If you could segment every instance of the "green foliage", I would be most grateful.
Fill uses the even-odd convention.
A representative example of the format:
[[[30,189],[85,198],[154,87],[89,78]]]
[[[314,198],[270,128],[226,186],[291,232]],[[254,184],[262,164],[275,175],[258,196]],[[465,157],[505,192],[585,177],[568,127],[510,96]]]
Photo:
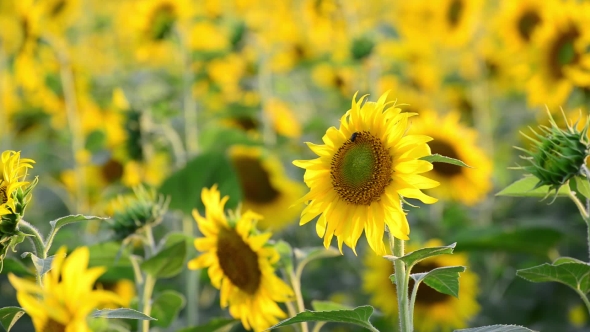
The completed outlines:
[[[22,308],[16,307],[5,307],[0,309],[0,325],[6,332],[10,332],[15,323],[26,313]]]
[[[590,292],[590,264],[568,257],[558,258],[553,264],[545,263],[539,266],[518,270],[517,275],[531,282],[547,282],[552,281],[564,284],[575,290],[582,295]]]
[[[47,258],[43,259],[30,252],[26,252],[21,255],[22,259],[30,256],[34,266],[37,271],[37,275],[39,276],[43,276],[43,275],[51,270],[53,261],[56,256],[51,256]]]
[[[424,160],[432,163],[435,162],[440,162],[454,165],[462,167],[473,168],[462,161],[457,159],[444,156],[443,156],[439,154],[431,154],[433,155],[426,156],[419,159]]]
[[[167,327],[177,318],[180,311],[185,305],[185,297],[177,291],[171,290],[167,290],[158,294],[155,298],[153,302],[152,310],[151,315],[158,321],[154,322],[155,326]]]
[[[523,197],[546,197],[551,187],[544,185],[537,187],[538,179],[532,176],[526,176],[523,178],[518,180],[502,190],[495,195],[498,196]],[[556,196],[561,197],[567,196],[569,189],[567,185],[565,185],[560,187],[557,191]]]
[[[417,263],[425,259],[436,256],[444,254],[452,254],[455,247],[457,243],[453,243],[453,244],[446,246],[426,248],[420,249],[413,252],[407,254],[400,258],[392,256],[386,256],[384,257],[393,262],[398,259],[402,261],[410,268]]]
[[[174,173],[167,178],[160,187],[159,191],[164,194],[171,197],[170,208],[180,210],[189,215],[193,209],[197,209],[201,210],[205,207],[201,201],[201,190],[206,187],[208,188],[215,184],[219,184],[219,189],[222,195],[229,195],[230,199],[226,205],[225,209],[232,209],[236,207],[241,198],[241,190],[237,177],[227,156],[221,152],[212,151],[202,153],[188,162],[185,166]]]
[[[30,277],[34,276],[34,273],[26,266],[19,260],[9,257],[8,257],[4,259],[4,267],[2,271],[0,271],[0,273],[6,274],[11,273],[13,273],[19,276],[26,276]]]
[[[128,308],[119,308],[117,309],[110,309],[96,310],[92,312],[90,316],[94,318],[120,319],[146,320],[156,320],[156,319],[146,315],[136,310]]]
[[[426,273],[421,273],[411,274],[410,277],[415,280],[416,284],[422,281],[432,288],[441,293],[458,297],[459,287],[459,273],[465,271],[465,267],[461,266],[454,266],[450,267],[444,267],[436,268]]]
[[[307,311],[299,313],[295,316],[282,321],[268,329],[271,330],[280,327],[305,322],[328,322],[347,323],[360,326],[372,331],[377,331],[370,322],[369,320],[374,310],[373,307],[367,305],[348,310],[317,311]]]
[[[453,332],[536,332],[534,331],[521,326],[511,325],[490,325],[492,326],[487,326],[481,327],[456,330]]]
[[[584,196],[585,198],[590,199],[590,184],[588,180],[588,178],[584,177],[578,175],[574,177],[574,182],[570,181],[570,185],[572,189],[578,192]]]
[[[311,302],[312,308],[316,311],[330,311],[343,310],[347,310],[352,309],[351,307],[347,306],[337,303],[329,301],[313,301]]]
[[[184,263],[186,255],[186,246],[184,242],[177,242],[177,243],[160,251],[154,256],[141,263],[141,269],[156,278],[169,278],[175,276],[181,272],[184,267]]]
[[[236,323],[237,321],[233,319],[217,318],[213,318],[208,323],[201,325],[192,327],[184,328],[177,331],[180,332],[213,332],[217,331],[222,328]]]

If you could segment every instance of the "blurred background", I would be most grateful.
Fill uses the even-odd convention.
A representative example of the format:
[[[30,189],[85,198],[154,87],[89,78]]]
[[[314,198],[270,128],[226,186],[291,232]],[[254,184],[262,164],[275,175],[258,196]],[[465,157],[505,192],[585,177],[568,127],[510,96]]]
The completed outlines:
[[[455,328],[493,324],[517,324],[544,331],[588,331],[588,316],[579,297],[563,284],[533,284],[517,277],[514,271],[567,256],[586,260],[585,224],[570,200],[495,197],[495,193],[523,175],[522,171],[507,169],[523,163],[513,146],[530,146],[519,131],[530,133],[529,125],[548,124],[548,111],[563,125],[562,111],[571,120],[586,116],[590,98],[590,3],[583,1],[487,0],[392,1],[374,0],[0,0],[0,150],[15,150],[37,161],[31,175],[40,177],[26,220],[46,232],[50,220],[69,214],[112,215],[110,201],[142,183],[171,197],[170,210],[155,231],[157,239],[170,232],[198,235],[189,211],[202,208],[200,189],[219,183],[221,193],[231,197],[227,207],[251,209],[265,216],[259,226],[295,247],[322,246],[313,225],[297,226],[302,206],[288,208],[306,192],[302,170],[292,166],[292,160],[316,157],[302,142],[321,143],[321,137],[349,108],[354,92],[374,100],[385,91],[407,112],[416,112],[410,131],[433,136],[432,152],[463,160],[474,169],[437,164],[429,175],[442,183],[430,193],[441,200],[437,204],[410,209],[411,247],[458,242],[455,255],[430,261],[422,269],[451,264],[466,264],[458,300],[421,287],[416,304],[417,331],[448,331]],[[329,300],[352,306],[371,304],[379,311],[374,324],[382,331],[394,331],[395,290],[387,278],[393,271],[389,263],[371,255],[364,240],[360,240],[357,257],[347,248],[343,256],[310,263],[303,275],[303,296],[309,309],[311,300]],[[91,246],[91,265],[107,265],[108,270],[98,285],[126,294],[132,307],[134,294],[132,266],[125,258],[113,263],[119,246],[107,222],[75,225],[59,232],[55,247]],[[174,331],[190,323],[205,323],[214,317],[227,316],[219,307],[219,295],[202,271],[195,276],[186,271],[176,278],[159,281],[157,287],[179,290],[198,304],[199,314],[185,310],[167,327],[154,323],[154,331]],[[10,252],[0,279],[0,306],[17,305],[15,291],[6,279],[7,270],[26,275],[31,263]],[[324,330],[352,331],[352,326],[328,325]],[[191,282],[199,294],[186,293]],[[190,259],[198,254],[191,246]]]

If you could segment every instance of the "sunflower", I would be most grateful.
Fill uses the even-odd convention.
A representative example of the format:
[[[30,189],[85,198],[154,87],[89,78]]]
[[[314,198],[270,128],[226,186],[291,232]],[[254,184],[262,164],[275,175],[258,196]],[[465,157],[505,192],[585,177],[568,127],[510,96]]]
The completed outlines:
[[[16,213],[14,194],[17,189],[28,184],[29,183],[24,181],[27,174],[27,169],[33,167],[32,164],[35,163],[32,159],[20,159],[20,152],[17,152],[8,150],[1,153],[0,166],[2,172],[0,175],[0,216],[10,214]]]
[[[106,291],[92,289],[98,277],[107,270],[102,267],[87,268],[89,259],[89,251],[87,247],[77,248],[65,259],[66,249],[63,247],[58,250],[52,263],[52,269],[43,276],[43,287],[32,281],[19,278],[12,274],[9,274],[10,283],[16,288],[18,301],[25,311],[32,319],[36,332],[51,332],[55,331],[74,332],[91,332],[86,320],[88,316],[94,309],[101,308],[105,305],[120,304],[120,299],[116,294]]]
[[[459,122],[460,116],[458,112],[452,112],[442,118],[432,111],[423,111],[419,119],[413,123],[412,132],[431,136],[434,140],[428,143],[433,154],[437,154],[461,160],[473,168],[467,168],[444,163],[435,163],[433,171],[428,175],[441,183],[439,187],[432,189],[432,193],[446,199],[456,200],[468,205],[472,205],[483,199],[491,188],[491,162],[482,150],[476,145],[477,133],[472,129],[462,126]]]
[[[497,20],[497,27],[504,42],[507,47],[514,50],[521,50],[526,47],[530,46],[534,35],[542,25],[545,20],[545,15],[552,11],[543,9],[552,5],[551,1],[523,0],[511,0],[503,2]]]
[[[536,74],[529,80],[527,87],[529,104],[533,106],[546,104],[550,107],[562,105],[568,98],[574,87],[590,87],[590,54],[587,50],[590,46],[590,30],[586,29],[590,21],[590,4],[571,1],[562,2],[552,10],[548,21],[540,28],[533,41],[536,47],[533,62],[536,67]]]
[[[415,302],[413,323],[415,330],[420,332],[441,331],[450,331],[468,326],[467,322],[479,312],[480,308],[476,300],[478,290],[477,286],[478,278],[476,274],[467,270],[460,275],[460,285],[458,298],[437,292],[423,283],[419,287]],[[365,260],[366,268],[363,274],[363,288],[366,292],[371,294],[371,303],[385,314],[391,316],[396,316],[398,312],[396,298],[396,288],[389,278],[394,272],[392,263],[380,257],[368,254]],[[420,262],[412,269],[411,273],[423,273],[444,266],[465,266],[468,262],[467,256],[463,254],[453,254],[434,257]],[[425,247],[442,246],[441,240],[429,240],[424,247],[410,243],[408,247],[409,251]],[[413,289],[413,280],[410,280],[409,290]]]
[[[250,211],[240,215],[233,215],[228,219],[224,213],[224,206],[229,197],[221,197],[216,185],[209,189],[203,188],[201,197],[206,209],[205,218],[195,210],[193,215],[204,237],[195,240],[195,246],[202,254],[188,263],[188,267],[193,270],[207,268],[212,285],[221,291],[221,308],[229,307],[229,311],[232,317],[240,319],[246,329],[263,330],[277,323],[279,319],[287,316],[276,303],[290,301],[293,294],[288,285],[275,275],[273,266],[279,259],[279,254],[273,247],[265,246],[272,233],[257,233],[253,223],[262,217]]]
[[[80,7],[80,0],[46,0],[41,2],[40,6],[43,8],[43,16],[47,22],[45,22],[50,31],[59,36],[62,36],[68,28],[73,24],[79,13]]]
[[[439,37],[439,41],[444,45],[452,47],[459,47],[465,45],[470,41],[476,30],[483,2],[482,0],[443,0],[441,5],[436,7],[441,9],[437,14],[436,21],[437,27],[434,31],[440,33]]]
[[[230,149],[230,158],[238,177],[242,191],[243,209],[255,211],[265,217],[257,225],[263,229],[279,229],[287,226],[290,222],[294,221],[301,210],[289,207],[305,192],[305,187],[299,182],[289,179],[284,173],[284,169],[281,163],[277,158],[258,147],[235,146]]]
[[[316,230],[319,236],[324,238],[324,244],[327,248],[335,234],[341,251],[343,242],[355,251],[356,244],[364,229],[371,248],[379,255],[386,254],[383,239],[385,224],[394,236],[408,241],[410,229],[404,212],[401,205],[402,197],[418,199],[427,204],[436,203],[436,199],[424,194],[420,190],[436,187],[438,183],[419,174],[432,170],[432,163],[417,159],[431,154],[426,142],[431,141],[430,137],[422,135],[405,135],[408,128],[408,119],[417,114],[406,112],[402,113],[400,108],[385,102],[387,93],[376,102],[368,102],[361,106],[366,96],[356,100],[356,93],[353,98],[351,109],[340,119],[340,128],[330,127],[323,138],[325,145],[307,144],[311,150],[321,157],[311,160],[297,160],[293,162],[296,166],[306,169],[304,180],[310,190],[299,202],[306,202],[307,206],[301,214],[300,226],[321,215],[316,225]]]

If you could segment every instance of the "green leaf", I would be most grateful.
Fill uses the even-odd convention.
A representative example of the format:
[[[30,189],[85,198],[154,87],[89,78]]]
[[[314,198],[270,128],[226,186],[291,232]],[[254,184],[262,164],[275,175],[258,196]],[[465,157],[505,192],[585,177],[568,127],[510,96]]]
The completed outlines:
[[[52,228],[51,232],[54,232],[58,230],[62,227],[66,225],[83,221],[100,220],[104,220],[109,218],[100,217],[96,216],[87,216],[80,214],[77,215],[72,215],[64,217],[59,218],[50,222],[50,224]]]
[[[547,196],[548,191],[550,190],[548,186],[543,186],[533,189],[539,181],[536,177],[532,176],[527,176],[511,184],[496,194],[496,196],[524,197],[543,197]],[[568,195],[569,188],[566,184],[557,191],[557,196],[563,197]]]
[[[46,273],[50,271],[52,267],[52,263],[56,255],[48,257],[49,258],[43,259],[42,259],[38,257],[34,254],[30,252],[25,252],[20,256],[23,258],[30,256],[32,261],[35,268],[38,272],[39,276],[43,276]]]
[[[473,168],[462,161],[457,159],[444,156],[443,156],[439,154],[431,154],[433,155],[426,156],[419,159],[424,160],[432,163],[433,162],[440,162],[454,165],[462,167]]]
[[[231,209],[235,208],[242,198],[241,189],[237,176],[228,158],[223,152],[218,152],[223,150],[214,150],[216,151],[202,153],[190,161],[183,167],[168,177],[163,183],[159,189],[161,193],[171,197],[170,208],[180,210],[189,215],[194,208],[201,210],[205,207],[201,201],[201,192],[202,188],[208,188],[217,183],[222,196],[227,195],[230,197],[225,209]]]
[[[118,309],[110,309],[96,310],[91,313],[91,317],[96,318],[119,319],[147,320],[156,320],[156,319],[146,315],[136,310],[128,308],[120,308]]]
[[[157,279],[162,278],[169,278],[175,276],[181,272],[183,268],[186,255],[186,246],[184,242],[177,242],[177,243],[159,252],[154,256],[141,263],[141,269],[147,273],[153,276]]]
[[[558,229],[540,226],[532,226],[500,227],[493,226],[485,228],[471,229],[459,233],[454,239],[461,244],[459,250],[463,251],[486,250],[523,253],[544,256],[562,240],[565,234],[558,230]]]
[[[285,242],[287,241],[280,240],[274,245],[275,249],[279,252],[281,258],[280,259],[280,264],[288,271],[292,271],[293,269],[293,250],[289,243]]]
[[[275,325],[269,328],[269,330],[280,327],[304,322],[327,322],[348,323],[360,326],[371,330],[375,330],[369,320],[374,310],[373,307],[366,305],[367,306],[362,306],[349,310],[321,311],[305,311],[300,313],[295,316],[282,321]]]
[[[100,277],[100,281],[105,282],[111,281],[114,282],[123,278],[130,279],[134,278],[133,268],[129,256],[128,252],[121,247],[120,243],[116,242],[106,242],[89,246],[90,256],[89,263],[89,267],[103,266],[108,268],[107,272]]]
[[[393,262],[398,259],[402,260],[407,266],[411,267],[415,264],[427,258],[444,254],[452,254],[455,247],[456,243],[447,246],[424,248],[415,251],[405,255],[400,258],[393,256],[385,256],[385,258]]]
[[[575,180],[573,184],[572,182],[572,189],[575,190],[581,194],[588,199],[590,199],[590,184],[587,178],[579,176],[575,176],[574,178]]]
[[[2,271],[0,273],[6,274],[11,273],[13,273],[20,276],[34,276],[35,274],[26,266],[19,260],[17,260],[11,257],[9,257],[4,259],[4,267]]]
[[[453,332],[536,332],[534,331],[529,329],[521,326],[513,325],[490,325],[492,326],[488,326],[456,330]]]
[[[185,305],[185,297],[177,291],[171,290],[167,290],[158,294],[154,300],[151,315],[158,320],[154,324],[154,326],[168,327],[177,317],[180,311]]]
[[[179,330],[176,332],[214,332],[218,330],[231,324],[234,324],[238,321],[233,319],[218,318],[214,318],[207,323],[203,325],[185,328]]]
[[[312,306],[312,308],[316,311],[327,311],[344,310],[348,310],[353,309],[352,307],[329,301],[319,301],[315,300],[311,302]]]
[[[7,332],[9,332],[17,321],[26,313],[22,308],[16,307],[5,307],[0,309],[0,326]]]
[[[464,266],[453,266],[451,267],[444,267],[436,268],[428,272],[422,273],[411,274],[412,279],[414,279],[416,283],[424,281],[424,283],[437,291],[441,293],[458,297],[459,285],[459,273],[466,271]]]
[[[535,267],[518,270],[516,274],[525,279],[532,282],[547,282],[552,281],[564,284],[576,290],[586,294],[590,291],[590,264],[570,258],[563,258],[551,264],[546,263]]]

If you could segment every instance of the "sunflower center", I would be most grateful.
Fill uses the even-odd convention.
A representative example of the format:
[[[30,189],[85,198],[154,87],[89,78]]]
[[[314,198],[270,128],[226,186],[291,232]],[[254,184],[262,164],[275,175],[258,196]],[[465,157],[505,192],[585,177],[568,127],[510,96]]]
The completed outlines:
[[[333,187],[342,199],[354,205],[369,205],[373,202],[379,200],[385,191],[386,186],[391,182],[392,168],[392,159],[388,151],[383,145],[381,141],[367,131],[354,133],[350,139],[345,142],[333,156],[331,166],[331,177]]]
[[[50,318],[49,319],[46,323],[42,331],[47,332],[65,332],[66,330],[66,326]]]
[[[107,182],[108,183],[112,183],[118,180],[122,177],[124,170],[123,165],[117,161],[112,159],[110,159],[102,166],[101,171],[103,177]]]
[[[7,186],[3,184],[0,184],[0,204],[4,204],[8,202]]]
[[[439,303],[446,301],[450,296],[442,293],[441,293],[426,285],[422,285],[418,290],[416,297],[416,303],[424,305],[431,305]],[[412,269],[412,273],[423,273],[428,272],[436,268],[441,267],[436,264],[432,263],[417,263]],[[408,286],[410,294],[412,292],[414,285],[414,280],[410,278],[410,281]]]
[[[65,9],[66,5],[66,1],[64,0],[60,0],[53,6],[50,12],[50,16],[54,17],[58,15]]]
[[[446,142],[439,140],[435,140],[428,143],[431,149],[432,154],[440,154],[440,155],[456,159],[460,159],[455,149],[450,145]],[[433,163],[433,168],[435,172],[444,177],[452,177],[461,174],[462,170],[460,166],[444,163]]]
[[[450,5],[448,10],[447,13],[447,19],[451,27],[455,27],[458,23],[463,12],[463,5],[462,0],[454,0]]]
[[[221,227],[218,235],[217,250],[217,256],[222,270],[224,274],[234,285],[247,294],[252,295],[256,293],[259,288],[261,281],[261,272],[259,267],[257,255],[235,230]]]
[[[235,168],[237,171],[241,187],[246,200],[262,204],[272,202],[281,194],[275,189],[270,181],[269,173],[263,167],[259,159],[241,156],[232,159]]]
[[[155,12],[151,24],[150,34],[153,40],[162,40],[166,38],[171,35],[172,31],[176,18],[175,12],[173,7],[169,4],[162,4]]]
[[[541,22],[541,18],[537,12],[533,10],[529,10],[524,13],[520,18],[517,23],[518,27],[518,32],[521,38],[526,42],[530,41],[531,36],[534,30],[539,24]]]
[[[563,78],[564,74],[563,71],[564,67],[578,61],[580,55],[575,51],[574,43],[580,35],[579,30],[575,27],[570,27],[567,31],[563,32],[559,37],[554,40],[554,42],[549,51],[549,65],[552,76],[557,79]]]

